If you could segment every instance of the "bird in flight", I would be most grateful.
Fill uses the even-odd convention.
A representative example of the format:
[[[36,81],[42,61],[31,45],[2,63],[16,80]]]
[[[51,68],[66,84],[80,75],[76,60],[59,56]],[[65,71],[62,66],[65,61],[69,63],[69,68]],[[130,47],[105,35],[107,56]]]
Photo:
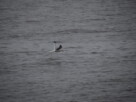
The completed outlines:
[[[49,52],[60,52],[62,48],[62,45],[58,45],[60,46],[56,48],[56,43],[58,42],[54,41],[53,40],[54,48],[52,51]]]

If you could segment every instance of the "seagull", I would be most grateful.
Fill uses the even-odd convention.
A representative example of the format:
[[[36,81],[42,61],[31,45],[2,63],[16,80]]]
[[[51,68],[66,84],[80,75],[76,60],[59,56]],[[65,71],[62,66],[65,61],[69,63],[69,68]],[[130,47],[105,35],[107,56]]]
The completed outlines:
[[[51,51],[49,52],[60,52],[61,48],[62,50],[62,45],[58,45],[60,46],[56,48],[56,43],[58,42],[54,41],[53,44],[54,42],[54,49]]]

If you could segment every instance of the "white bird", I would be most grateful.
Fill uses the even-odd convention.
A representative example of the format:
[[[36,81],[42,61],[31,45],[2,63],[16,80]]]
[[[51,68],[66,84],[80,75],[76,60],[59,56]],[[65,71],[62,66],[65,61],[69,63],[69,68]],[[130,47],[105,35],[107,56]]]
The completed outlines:
[[[62,45],[58,45],[60,46],[56,48],[56,43],[58,42],[54,41],[53,44],[54,42],[54,49],[51,51],[49,52],[60,52],[60,49],[62,49]]]

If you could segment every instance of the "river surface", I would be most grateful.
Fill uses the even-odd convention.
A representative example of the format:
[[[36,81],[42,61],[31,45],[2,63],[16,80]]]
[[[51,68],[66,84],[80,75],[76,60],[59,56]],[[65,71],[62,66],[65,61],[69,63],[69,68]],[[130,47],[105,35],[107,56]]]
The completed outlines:
[[[136,102],[136,5],[136,0],[0,0],[0,102]],[[62,44],[63,48],[61,52],[50,52],[53,48],[53,42],[54,40],[58,41],[58,45]]]

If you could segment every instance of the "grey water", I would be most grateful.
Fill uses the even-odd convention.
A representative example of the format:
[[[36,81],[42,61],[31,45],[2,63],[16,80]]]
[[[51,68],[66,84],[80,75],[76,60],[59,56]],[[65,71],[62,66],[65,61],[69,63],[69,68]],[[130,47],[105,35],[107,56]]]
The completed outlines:
[[[136,45],[136,0],[0,0],[0,102],[136,102]],[[62,52],[57,52],[49,53],[53,48],[53,40],[60,42],[58,44],[62,44],[63,48]]]

